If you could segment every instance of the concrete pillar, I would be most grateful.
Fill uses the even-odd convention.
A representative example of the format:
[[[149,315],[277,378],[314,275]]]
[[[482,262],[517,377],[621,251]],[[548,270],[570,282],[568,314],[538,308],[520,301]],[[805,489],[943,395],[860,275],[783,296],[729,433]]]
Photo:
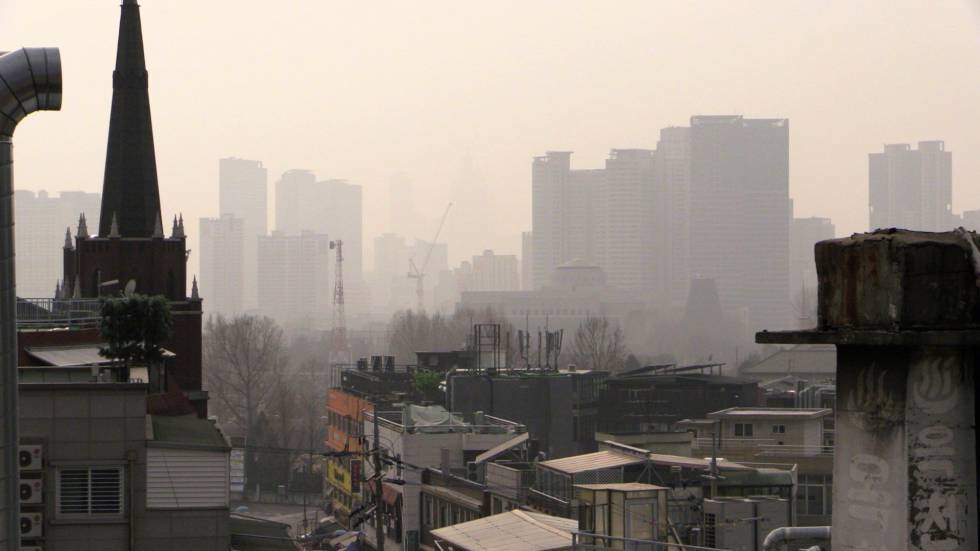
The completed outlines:
[[[838,350],[832,546],[835,551],[978,550],[975,404],[976,388],[975,368],[980,358],[980,292],[976,260],[969,240],[979,242],[975,234],[909,232],[904,230],[883,230],[816,244],[819,285],[819,327],[808,331],[757,333],[758,343],[834,343]]]

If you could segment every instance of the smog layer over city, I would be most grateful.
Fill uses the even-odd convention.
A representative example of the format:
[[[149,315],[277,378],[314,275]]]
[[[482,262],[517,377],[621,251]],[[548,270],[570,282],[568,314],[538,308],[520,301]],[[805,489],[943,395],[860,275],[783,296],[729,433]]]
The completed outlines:
[[[980,5],[975,1],[591,1],[344,3],[326,1],[0,0],[0,551],[78,550],[663,551],[978,550],[975,372],[980,356]]]

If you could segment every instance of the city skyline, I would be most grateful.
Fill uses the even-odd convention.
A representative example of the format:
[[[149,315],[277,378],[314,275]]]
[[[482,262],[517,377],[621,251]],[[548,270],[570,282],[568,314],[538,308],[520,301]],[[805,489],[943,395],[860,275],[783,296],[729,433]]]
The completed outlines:
[[[735,28],[722,22],[739,9],[718,3],[708,14],[688,7],[638,7],[633,10],[561,10],[550,30],[529,26],[545,9],[531,6],[521,20],[503,19],[503,9],[465,7],[408,14],[351,8],[330,19],[330,43],[307,49],[305,32],[275,32],[276,23],[316,24],[324,20],[325,6],[292,6],[270,13],[249,2],[234,4],[246,30],[269,21],[271,36],[253,45],[245,35],[231,34],[223,44],[255,62],[227,65],[209,78],[213,54],[194,48],[194,57],[181,54],[208,35],[232,5],[218,2],[204,6],[182,2],[150,3],[145,31],[152,71],[150,84],[159,157],[183,161],[160,166],[162,204],[183,206],[189,235],[197,235],[197,219],[217,216],[216,159],[231,156],[262,160],[272,175],[301,166],[364,186],[366,259],[371,259],[371,237],[390,230],[386,198],[395,173],[407,174],[419,196],[414,237],[427,238],[452,190],[462,160],[471,157],[484,182],[494,189],[494,227],[488,243],[450,243],[454,263],[490,247],[501,253],[517,253],[530,215],[530,194],[526,188],[528,159],[543,150],[575,150],[576,166],[598,166],[612,148],[654,148],[660,128],[685,124],[691,115],[733,114],[790,118],[790,192],[800,216],[831,217],[842,235],[867,228],[867,152],[879,151],[883,144],[940,139],[960,155],[953,168],[954,212],[980,208],[979,161],[967,153],[980,147],[976,129],[954,114],[968,110],[980,89],[980,77],[949,64],[924,62],[930,51],[943,50],[967,66],[980,57],[972,42],[980,17],[967,2],[946,4],[942,10],[901,2],[887,9],[840,15],[844,7],[808,8],[801,4],[770,3]],[[17,183],[24,189],[100,189],[110,78],[114,3],[57,6],[64,19],[48,20],[52,5],[6,1],[0,8],[0,30],[15,43],[56,38],[63,46],[71,98],[58,117],[39,116],[18,130],[23,137],[42,135],[68,161],[59,165],[44,162],[38,139],[24,139],[18,153],[23,165]],[[247,93],[257,65],[273,64],[286,49],[326,55],[322,62],[302,61],[315,69],[316,82],[346,82],[343,86],[312,87],[317,96],[302,96],[272,119],[250,121],[243,132],[227,133],[258,98]],[[335,21],[366,16],[383,16],[369,32],[393,33],[405,43],[404,51],[389,52],[369,45],[371,36],[344,41],[347,31],[334,27]],[[191,82],[234,87],[233,101],[221,106],[181,89],[164,95],[159,82]],[[424,27],[464,23],[479,14],[488,33],[428,33],[425,38],[393,26],[404,16]],[[351,94],[356,89],[372,89],[378,75],[400,65],[394,74],[407,88],[403,95]],[[739,40],[752,32],[786,44],[785,52],[772,52]],[[495,94],[541,78],[548,86],[531,95]],[[910,86],[904,71],[890,71],[897,59],[916,67],[922,85]],[[434,90],[471,96],[469,104],[440,105]],[[665,23],[669,19],[704,30],[701,37],[683,37]],[[180,112],[207,122],[190,135],[182,131]],[[565,56],[581,60],[595,86],[583,86],[574,63],[559,61]],[[322,94],[324,107],[298,118],[298,106]],[[180,26],[192,39],[186,45],[163,34]],[[82,36],[71,26],[77,15],[91,21],[91,29]],[[396,116],[352,117],[370,111],[364,101]],[[269,70],[281,79],[284,92],[298,77]],[[498,55],[492,47],[499,43],[490,31],[511,40]],[[767,61],[767,76],[750,70],[759,59]],[[621,27],[622,37],[609,40],[604,30]],[[178,72],[177,59],[200,58]],[[484,92],[475,84],[485,81],[499,83]],[[792,27],[780,28],[781,20],[797,15]],[[758,75],[758,81],[731,78],[737,74]],[[853,200],[837,201],[837,193],[850,193]],[[511,69],[502,67],[501,56],[515,63]],[[526,59],[511,59],[516,51],[529,54]],[[824,35],[826,28],[835,28],[832,41]],[[84,137],[68,143],[58,136]],[[913,21],[919,38],[909,38]],[[689,52],[682,66],[675,58]],[[444,47],[451,40],[458,54]],[[199,271],[193,254],[191,272]]]

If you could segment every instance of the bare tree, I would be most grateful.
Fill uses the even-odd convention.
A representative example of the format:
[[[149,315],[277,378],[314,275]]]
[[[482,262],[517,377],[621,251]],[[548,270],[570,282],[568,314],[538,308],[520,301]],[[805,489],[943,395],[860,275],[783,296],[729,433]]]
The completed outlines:
[[[623,332],[617,325],[613,326],[606,317],[597,317],[589,315],[578,327],[572,344],[571,359],[580,367],[595,370],[616,373],[622,369],[628,353],[625,345]]]
[[[274,405],[277,394],[282,392],[287,361],[282,330],[274,321],[266,317],[241,315],[230,319],[218,315],[208,319],[203,338],[203,356],[207,385],[219,413],[244,430],[247,435],[253,431],[259,413],[269,411]]]
[[[420,314],[412,311],[401,311],[394,314],[388,328],[388,336],[389,352],[395,356],[397,361],[411,363],[415,361],[415,353],[421,351],[450,351],[464,349],[473,330],[473,325],[483,323],[497,323],[501,325],[501,346],[507,353],[512,353],[512,347],[506,342],[509,334],[513,340],[512,330],[509,324],[490,308],[480,310],[461,309],[448,316],[437,313],[430,316],[424,312]]]

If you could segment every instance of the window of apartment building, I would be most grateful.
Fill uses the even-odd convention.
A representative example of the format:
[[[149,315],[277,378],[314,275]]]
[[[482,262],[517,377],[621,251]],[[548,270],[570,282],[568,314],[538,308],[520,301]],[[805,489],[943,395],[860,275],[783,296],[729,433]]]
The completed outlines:
[[[775,434],[785,434],[786,430],[786,426],[782,424],[774,424],[776,425],[772,425],[772,433]]]
[[[123,466],[58,467],[56,475],[56,515],[61,518],[86,519],[122,518],[124,507]]]
[[[428,495],[423,495],[422,499],[423,509],[423,515],[422,517],[423,525],[431,527],[433,524],[432,512],[433,504],[433,498]]]
[[[716,538],[715,529],[716,519],[714,514],[706,513],[704,515],[704,538],[703,545],[707,547],[715,547],[716,543]]]
[[[734,435],[737,437],[753,437],[753,425],[750,423],[734,423]]]
[[[832,515],[832,475],[806,474],[800,474],[798,478],[797,493],[797,514],[804,515]]]

